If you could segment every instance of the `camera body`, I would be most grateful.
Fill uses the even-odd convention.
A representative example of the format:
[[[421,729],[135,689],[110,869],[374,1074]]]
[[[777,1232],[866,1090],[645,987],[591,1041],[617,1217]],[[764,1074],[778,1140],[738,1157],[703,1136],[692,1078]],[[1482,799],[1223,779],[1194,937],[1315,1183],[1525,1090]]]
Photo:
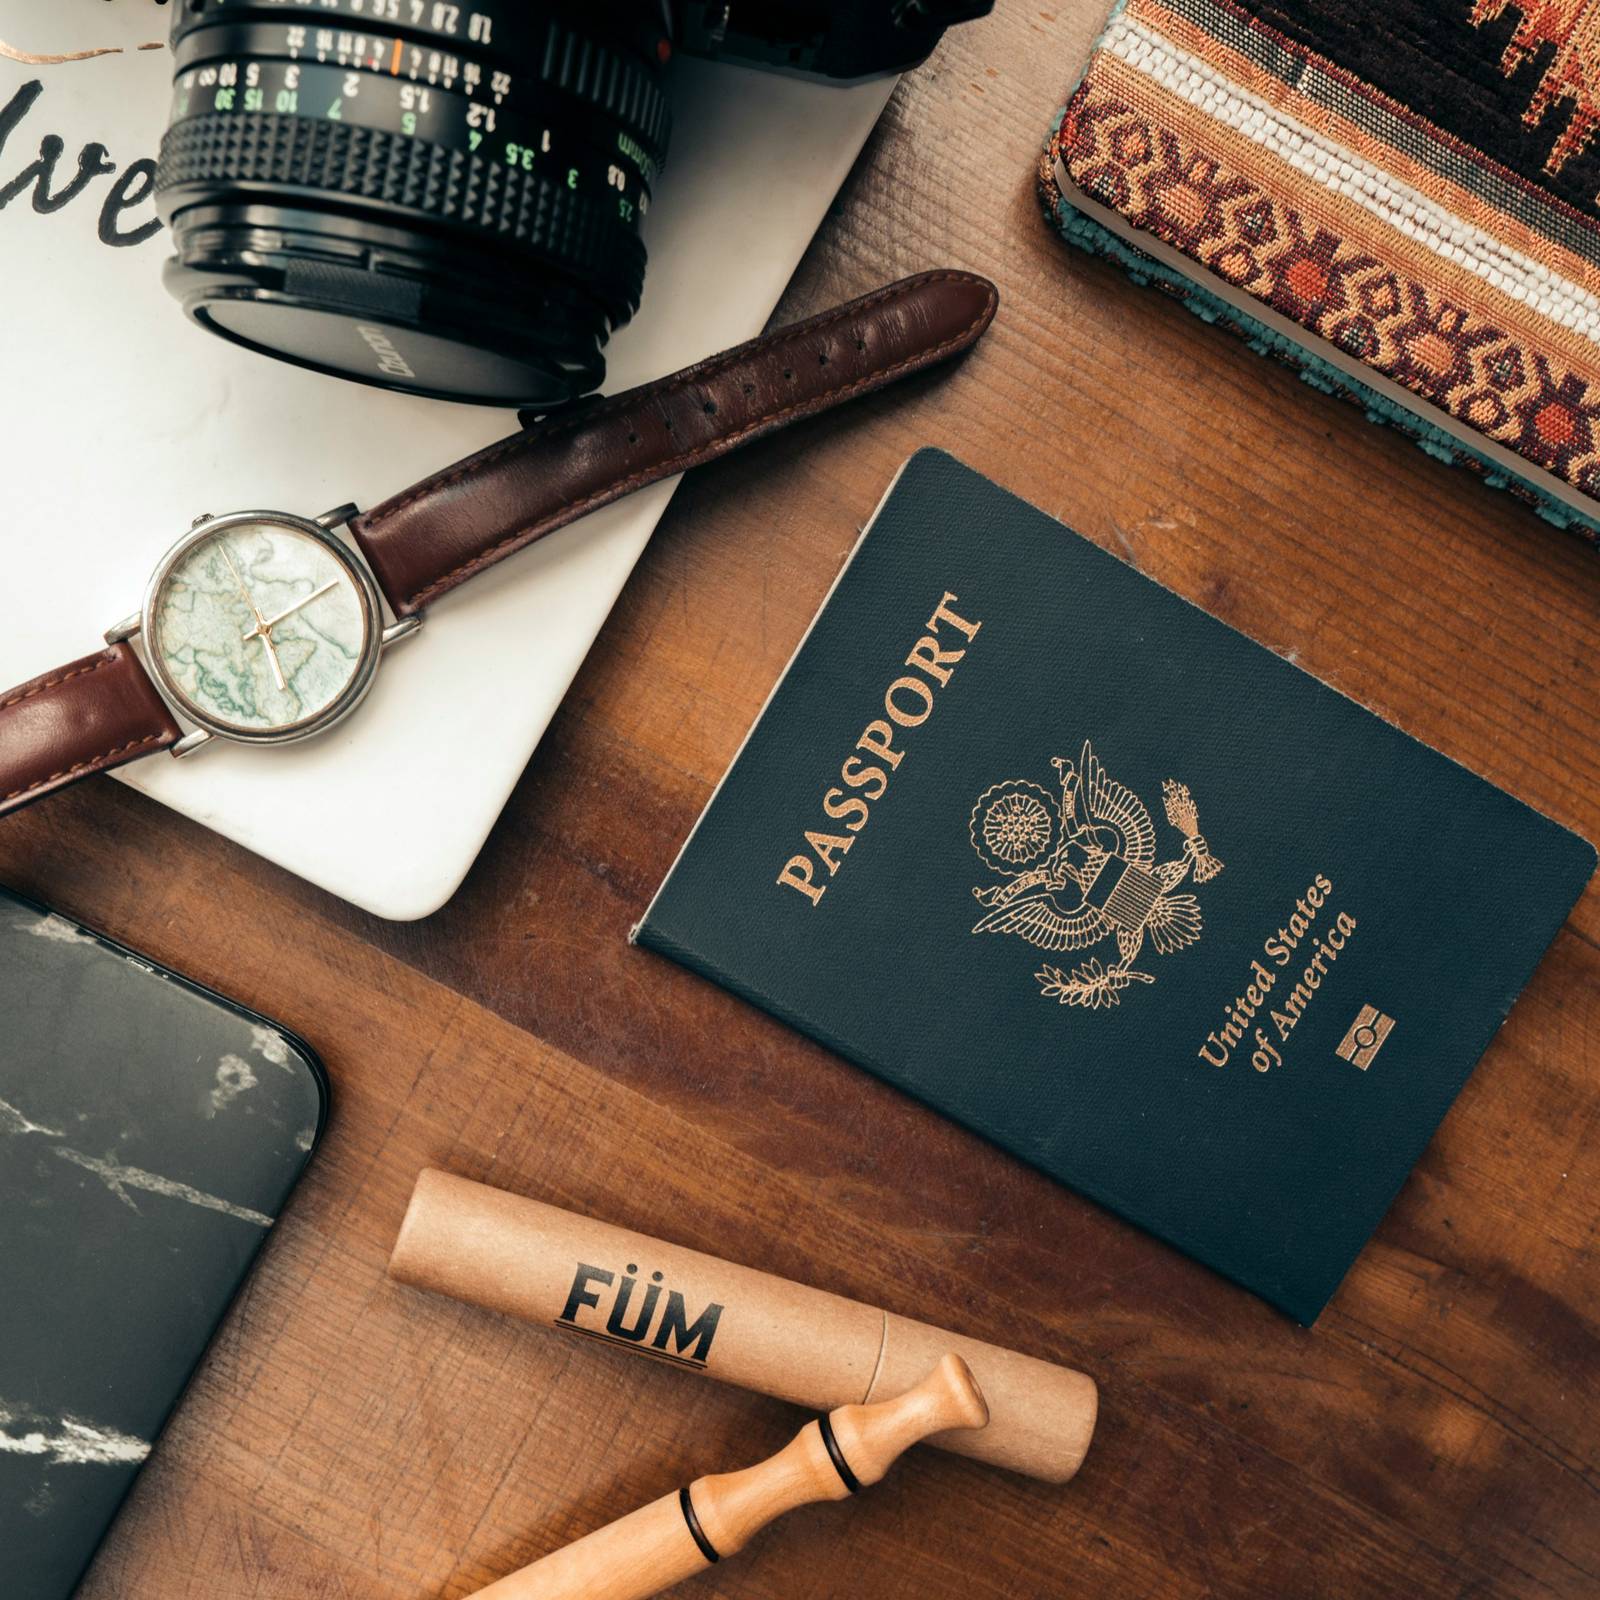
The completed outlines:
[[[175,99],[156,174],[156,203],[175,243],[164,281],[194,322],[242,347],[332,375],[436,398],[549,412],[584,396],[603,382],[605,341],[637,311],[647,264],[640,228],[669,148],[671,113],[666,65],[676,52],[841,83],[895,73],[924,59],[951,23],[989,12],[993,0],[688,0],[682,9],[667,0],[176,0],[172,32]]]
[[[851,82],[909,70],[927,58],[949,26],[989,14],[994,0],[687,0],[677,21],[677,47],[687,54],[834,81]]]

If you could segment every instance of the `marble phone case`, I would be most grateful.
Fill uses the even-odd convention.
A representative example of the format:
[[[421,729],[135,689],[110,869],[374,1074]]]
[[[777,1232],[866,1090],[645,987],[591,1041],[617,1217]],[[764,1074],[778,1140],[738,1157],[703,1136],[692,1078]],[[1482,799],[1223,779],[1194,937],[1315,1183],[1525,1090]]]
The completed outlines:
[[[326,1112],[326,1078],[314,1052],[293,1034],[77,925],[0,889],[0,1591],[11,1600],[64,1600],[74,1589],[315,1147]]]

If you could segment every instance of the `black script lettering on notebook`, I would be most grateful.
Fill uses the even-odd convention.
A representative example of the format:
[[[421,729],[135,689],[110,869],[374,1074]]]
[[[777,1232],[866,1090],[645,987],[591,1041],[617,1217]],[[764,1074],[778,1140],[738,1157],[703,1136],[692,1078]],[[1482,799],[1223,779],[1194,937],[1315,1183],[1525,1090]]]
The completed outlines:
[[[84,194],[96,180],[119,173],[104,144],[86,143],[78,154],[76,171],[67,177],[59,170],[66,150],[65,140],[57,134],[44,134],[40,141],[37,156],[7,179],[0,166],[0,212],[24,194],[30,194],[32,209],[40,215],[54,215]],[[157,217],[125,226],[123,216],[151,199],[154,189],[155,163],[141,158],[123,169],[103,195],[98,224],[98,238],[108,246],[123,248],[142,244],[163,228]],[[0,160],[5,156],[7,144],[45,92],[42,80],[31,80],[23,84],[0,110]]]

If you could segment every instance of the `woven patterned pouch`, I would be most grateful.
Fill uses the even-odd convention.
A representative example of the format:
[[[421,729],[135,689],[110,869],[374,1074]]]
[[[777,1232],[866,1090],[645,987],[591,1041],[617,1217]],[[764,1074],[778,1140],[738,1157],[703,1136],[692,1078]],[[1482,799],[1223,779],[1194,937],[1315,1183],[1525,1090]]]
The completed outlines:
[[[1600,0],[1200,0],[1128,0],[1114,12],[1048,141],[1039,176],[1047,213],[1069,242],[1111,258],[1299,370],[1308,381],[1352,400],[1446,459],[1468,466],[1528,501],[1547,518],[1600,542],[1600,144]]]

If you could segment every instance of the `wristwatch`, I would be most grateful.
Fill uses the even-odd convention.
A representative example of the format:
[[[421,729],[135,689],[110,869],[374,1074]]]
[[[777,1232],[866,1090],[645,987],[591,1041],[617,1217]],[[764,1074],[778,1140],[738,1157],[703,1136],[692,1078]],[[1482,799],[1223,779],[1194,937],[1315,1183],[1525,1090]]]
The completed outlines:
[[[157,565],[139,611],[106,632],[106,648],[0,694],[0,816],[81,778],[161,750],[183,757],[215,739],[276,746],[321,734],[355,709],[371,688],[386,648],[420,628],[429,605],[476,574],[557,529],[648,484],[728,453],[744,443],[960,354],[979,339],[998,307],[995,286],[972,273],[937,271],[914,276],[658,381],[538,422],[364,513],[349,505],[310,520],[277,511],[200,517]]]

